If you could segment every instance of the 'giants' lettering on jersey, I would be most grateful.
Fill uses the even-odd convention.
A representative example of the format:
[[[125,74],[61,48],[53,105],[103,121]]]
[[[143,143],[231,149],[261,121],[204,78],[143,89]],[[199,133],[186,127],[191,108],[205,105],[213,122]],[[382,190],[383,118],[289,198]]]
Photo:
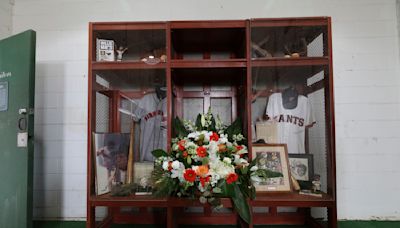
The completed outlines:
[[[163,116],[163,112],[160,110],[155,110],[157,111],[150,112],[145,115],[144,119],[147,121],[148,121],[148,119],[152,118],[158,115],[159,115]]]
[[[274,117],[275,120],[279,122],[284,122],[291,123],[296,125],[296,124],[301,127],[304,125],[304,118],[297,117],[292,115],[285,115],[281,114],[279,115]]]

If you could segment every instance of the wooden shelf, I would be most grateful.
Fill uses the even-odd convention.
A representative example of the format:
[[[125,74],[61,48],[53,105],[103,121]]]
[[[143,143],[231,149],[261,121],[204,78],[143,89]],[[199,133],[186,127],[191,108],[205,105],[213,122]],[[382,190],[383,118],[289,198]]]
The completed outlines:
[[[200,29],[209,28],[213,29],[220,28],[245,28],[246,26],[246,21],[244,20],[226,20],[214,21],[211,20],[207,21],[171,21],[170,24],[171,29],[194,29],[192,28]]]
[[[327,194],[323,193],[322,197],[311,196],[305,195],[301,195],[295,191],[290,193],[273,193],[257,194],[256,198],[250,202],[252,206],[277,206],[310,207],[325,207],[332,206],[335,201],[333,197]]]
[[[246,67],[246,59],[229,59],[219,60],[215,59],[215,60],[208,59],[206,60],[172,60],[171,63],[171,67],[174,68],[242,68]]]
[[[148,195],[144,196],[136,196],[118,197],[107,194],[100,196],[91,196],[90,201],[91,205],[98,206],[121,206],[152,207],[202,207],[207,205],[201,203],[196,199],[171,197],[167,198],[157,198]],[[322,197],[318,197],[305,195],[301,195],[296,192],[292,192],[290,193],[266,193],[258,194],[254,200],[250,200],[250,204],[253,206],[291,206],[324,207],[330,206],[334,203],[334,199],[327,194],[323,193]],[[228,198],[222,198],[221,202],[225,207],[230,208],[232,207],[232,201]]]
[[[123,30],[121,31],[128,30],[145,30],[152,29],[150,30],[159,29],[165,29],[166,27],[166,23],[164,22],[95,22],[97,23],[93,23],[92,28],[94,31],[110,31]]]
[[[91,196],[89,201],[92,206],[122,206],[145,207],[167,207],[168,205],[168,199],[166,198],[155,198],[152,196],[147,195],[139,196],[132,196],[120,197],[112,196],[109,194],[104,194],[106,195],[96,196]]]
[[[298,58],[266,58],[262,59],[260,58],[256,59],[252,59],[252,66],[255,67],[269,67],[290,66],[328,66],[330,61],[328,57],[300,57]]]
[[[269,18],[267,19],[263,18],[255,19],[251,19],[251,26],[256,27],[274,27],[295,26],[327,26],[328,24],[328,17],[305,17],[303,18]]]
[[[119,70],[140,69],[165,69],[166,67],[166,63],[161,62],[157,64],[153,65],[150,65],[145,63],[141,61],[123,61],[117,62],[119,61],[107,62],[98,62],[94,61],[93,63],[92,61],[92,70]]]

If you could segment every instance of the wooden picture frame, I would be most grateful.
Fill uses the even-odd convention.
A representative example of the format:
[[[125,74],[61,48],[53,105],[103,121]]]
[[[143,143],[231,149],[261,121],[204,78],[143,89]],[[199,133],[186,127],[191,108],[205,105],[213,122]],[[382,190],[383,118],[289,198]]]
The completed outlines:
[[[289,165],[287,145],[285,144],[253,144],[252,153],[252,158],[256,160],[258,156],[264,156],[265,158],[261,158],[257,163],[258,169],[266,168],[268,170],[282,173],[284,177],[267,178],[267,180],[258,183],[252,179],[257,192],[291,192],[292,190],[291,174],[289,171]]]
[[[289,154],[289,164],[291,172],[291,175],[298,181],[308,181],[306,182],[312,181],[314,174],[313,159],[313,155],[311,154]]]

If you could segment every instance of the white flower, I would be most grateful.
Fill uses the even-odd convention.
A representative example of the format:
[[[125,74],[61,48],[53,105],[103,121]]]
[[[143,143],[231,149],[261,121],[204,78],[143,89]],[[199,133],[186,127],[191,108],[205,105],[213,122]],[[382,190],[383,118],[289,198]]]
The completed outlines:
[[[169,170],[169,161],[164,161],[162,165],[162,167],[165,171]]]
[[[232,162],[232,160],[230,158],[226,157],[223,159],[223,163],[224,162],[228,164],[231,164]]]
[[[234,163],[237,164],[238,164],[238,163],[240,159],[240,155],[234,154]]]
[[[188,134],[188,138],[195,139],[195,141],[197,137],[198,139],[199,133],[197,132],[193,132]]]
[[[178,178],[180,182],[185,182],[184,175],[183,177],[184,171],[184,169],[179,169],[177,170],[172,170],[171,173],[171,178]]]
[[[254,166],[250,168],[250,172],[251,170],[253,172],[258,170],[258,167],[256,166]]]
[[[248,151],[246,147],[247,146],[242,145],[243,148],[235,153],[239,155],[248,153]]]
[[[220,179],[221,178],[219,174],[215,173],[211,173],[211,179],[210,183],[212,187],[216,186],[216,185]]]
[[[177,144],[173,144],[172,149],[174,151],[178,151],[179,147]]]
[[[173,161],[171,165],[173,169],[171,171],[171,178],[178,178],[180,182],[184,182],[185,181],[183,175],[185,168],[184,164],[178,161]]]
[[[244,139],[244,136],[241,134],[236,134],[238,135],[233,135],[232,137],[234,141],[240,141]]]
[[[204,127],[206,124],[205,116],[203,115],[201,115],[201,125]]]
[[[204,135],[204,142],[209,142],[210,140],[210,136],[214,133],[206,131],[203,131],[200,133]]]
[[[228,141],[227,135],[225,134],[220,134],[220,137],[218,141],[220,144],[226,144]]]
[[[249,164],[247,160],[242,158],[240,158],[240,155],[236,155],[235,153],[234,158],[234,164],[237,165],[248,166]]]
[[[186,144],[186,148],[197,148],[197,146],[194,142],[190,141],[187,141]]]
[[[173,161],[171,167],[172,165],[172,168],[176,170],[179,169],[180,165],[180,162],[178,161]]]
[[[238,165],[239,164],[241,164],[243,166],[248,166],[249,164],[247,160],[242,158],[240,158],[239,161]]]
[[[229,164],[228,164],[217,159],[218,160],[210,161],[210,173],[213,174],[217,174],[220,176],[218,177],[224,178],[231,173],[234,173],[234,169],[233,165]]]

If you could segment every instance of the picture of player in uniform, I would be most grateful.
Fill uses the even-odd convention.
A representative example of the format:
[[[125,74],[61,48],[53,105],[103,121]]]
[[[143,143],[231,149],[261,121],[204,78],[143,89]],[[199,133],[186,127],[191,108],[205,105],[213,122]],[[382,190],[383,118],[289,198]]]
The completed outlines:
[[[269,151],[267,152],[257,152],[257,156],[259,157],[258,164],[257,162],[258,169],[264,169],[269,170],[275,172],[282,173],[282,163],[279,152]],[[259,184],[260,185],[282,185],[284,184],[283,179],[283,177],[275,177],[273,178],[266,178],[262,180]]]
[[[125,183],[129,148],[129,134],[107,133],[100,133],[94,135],[95,149],[96,171],[96,175],[97,193],[98,195],[102,194],[107,193],[111,190],[112,186]]]
[[[313,155],[311,154],[290,154],[289,157],[289,162],[291,173],[294,178],[299,181],[311,181],[313,177],[314,173],[313,172]]]

